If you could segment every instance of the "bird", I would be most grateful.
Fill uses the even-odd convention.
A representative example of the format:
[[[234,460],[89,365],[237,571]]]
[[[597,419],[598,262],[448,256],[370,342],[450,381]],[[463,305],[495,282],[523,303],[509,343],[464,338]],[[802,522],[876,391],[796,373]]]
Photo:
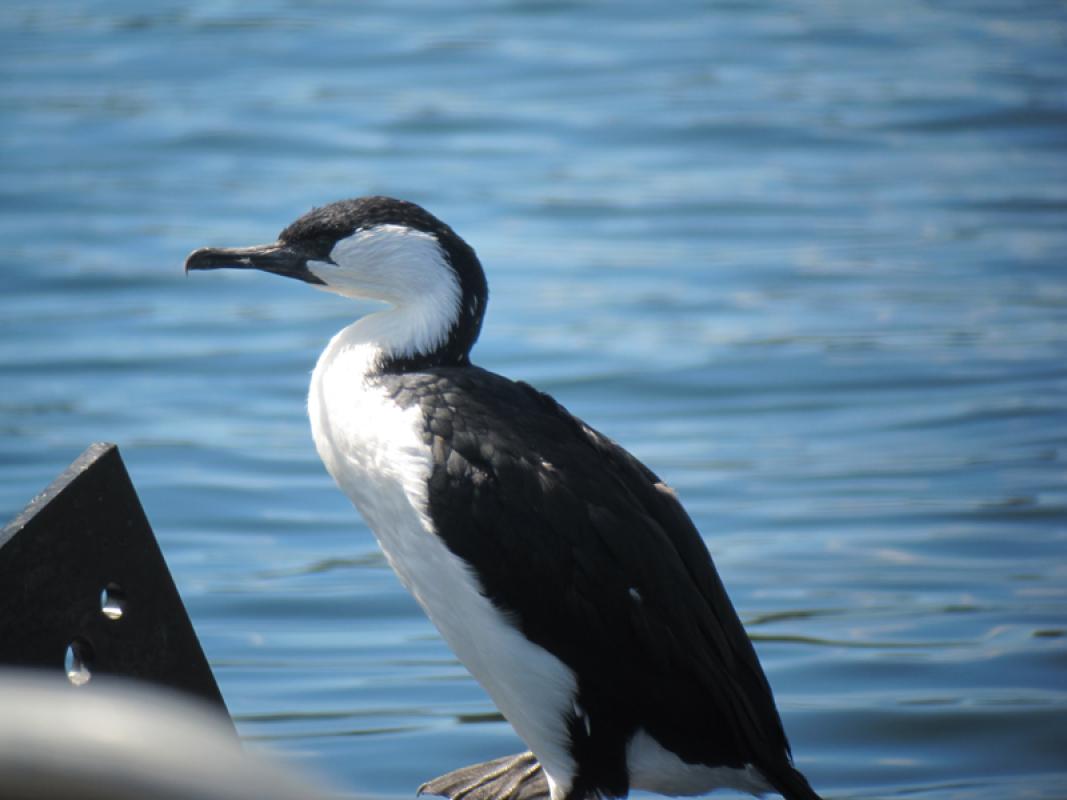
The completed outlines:
[[[777,792],[788,800],[819,800],[794,762],[769,683],[700,534],[670,486],[615,441],[573,415],[547,393],[472,364],[471,351],[480,334],[488,298],[487,277],[475,252],[451,227],[414,202],[372,195],[315,207],[283,229],[275,242],[248,247],[196,249],[187,258],[184,270],[255,269],[295,279],[337,295],[385,304],[337,332],[320,355],[309,382],[308,409],[313,441],[326,469],[364,518],[397,576],[530,750],[461,768],[425,783],[418,790],[456,800],[584,800],[625,797],[633,789],[684,797],[725,787],[754,794]]]

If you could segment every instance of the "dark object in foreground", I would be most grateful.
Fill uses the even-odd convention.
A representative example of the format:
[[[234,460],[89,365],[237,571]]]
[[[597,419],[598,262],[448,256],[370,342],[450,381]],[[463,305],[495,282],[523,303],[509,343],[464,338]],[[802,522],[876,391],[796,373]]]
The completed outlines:
[[[418,794],[429,794],[441,796],[453,800],[549,800],[549,787],[543,771],[532,751],[512,755],[458,769],[422,784],[418,790]]]
[[[0,609],[0,665],[48,669],[61,677],[64,664],[71,683],[82,684],[98,673],[132,677],[195,694],[225,712],[224,702],[115,444],[97,443],[91,446],[0,532],[0,578],[4,599]]]

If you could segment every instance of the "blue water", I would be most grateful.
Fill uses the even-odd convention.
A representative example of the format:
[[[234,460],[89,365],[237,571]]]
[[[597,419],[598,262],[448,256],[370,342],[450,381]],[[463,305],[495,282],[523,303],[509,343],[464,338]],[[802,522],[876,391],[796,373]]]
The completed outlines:
[[[773,684],[799,764],[825,795],[838,798],[1065,798],[1067,789],[1067,10],[1060,2],[790,2],[713,3],[431,2],[5,1],[0,11],[0,517],[9,518],[92,440],[118,442],[241,734],[253,746],[277,750],[350,792],[401,798],[446,769],[518,750],[521,744],[390,574],[369,533],[316,460],[303,409],[308,374],[330,334],[367,309],[265,274],[181,274],[182,257],[196,246],[265,242],[310,206],[356,194],[387,193],[424,203],[479,250],[493,291],[477,362],[538,385],[635,452],[675,486],[706,537]]]

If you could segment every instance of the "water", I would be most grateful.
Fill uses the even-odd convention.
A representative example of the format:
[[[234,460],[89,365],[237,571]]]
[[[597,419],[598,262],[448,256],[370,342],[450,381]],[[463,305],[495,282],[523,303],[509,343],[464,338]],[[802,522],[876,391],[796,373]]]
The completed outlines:
[[[265,242],[308,207],[346,196],[382,192],[423,202],[475,245],[487,267],[493,296],[476,360],[492,369],[534,382],[635,452],[675,486],[705,535],[772,680],[799,764],[829,797],[1048,798],[1067,796],[1067,466],[1067,52],[1067,14],[1059,2],[600,4],[558,2],[402,3],[14,2],[0,8],[0,236],[0,517],[9,518],[92,440],[118,441],[240,732],[253,747],[273,747],[348,791],[407,798],[421,781],[454,767],[520,749],[519,742],[393,578],[366,529],[317,463],[303,415],[307,376],[329,335],[366,309],[265,274],[181,274],[182,257],[196,246]]]

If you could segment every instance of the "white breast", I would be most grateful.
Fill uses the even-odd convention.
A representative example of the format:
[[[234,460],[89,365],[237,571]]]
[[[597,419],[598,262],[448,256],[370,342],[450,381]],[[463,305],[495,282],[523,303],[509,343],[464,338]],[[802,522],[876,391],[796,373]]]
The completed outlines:
[[[568,790],[575,770],[563,724],[576,692],[576,680],[570,669],[544,649],[529,642],[484,596],[469,565],[450,551],[435,533],[428,506],[427,487],[433,464],[430,448],[422,441],[423,419],[419,407],[399,408],[382,387],[366,377],[378,350],[366,342],[366,325],[373,317],[367,318],[337,335],[321,356],[311,379],[309,411],[314,442],[328,471],[364,517],[401,582],[412,593],[455,653],[478,681],[541,762],[556,798]]]

